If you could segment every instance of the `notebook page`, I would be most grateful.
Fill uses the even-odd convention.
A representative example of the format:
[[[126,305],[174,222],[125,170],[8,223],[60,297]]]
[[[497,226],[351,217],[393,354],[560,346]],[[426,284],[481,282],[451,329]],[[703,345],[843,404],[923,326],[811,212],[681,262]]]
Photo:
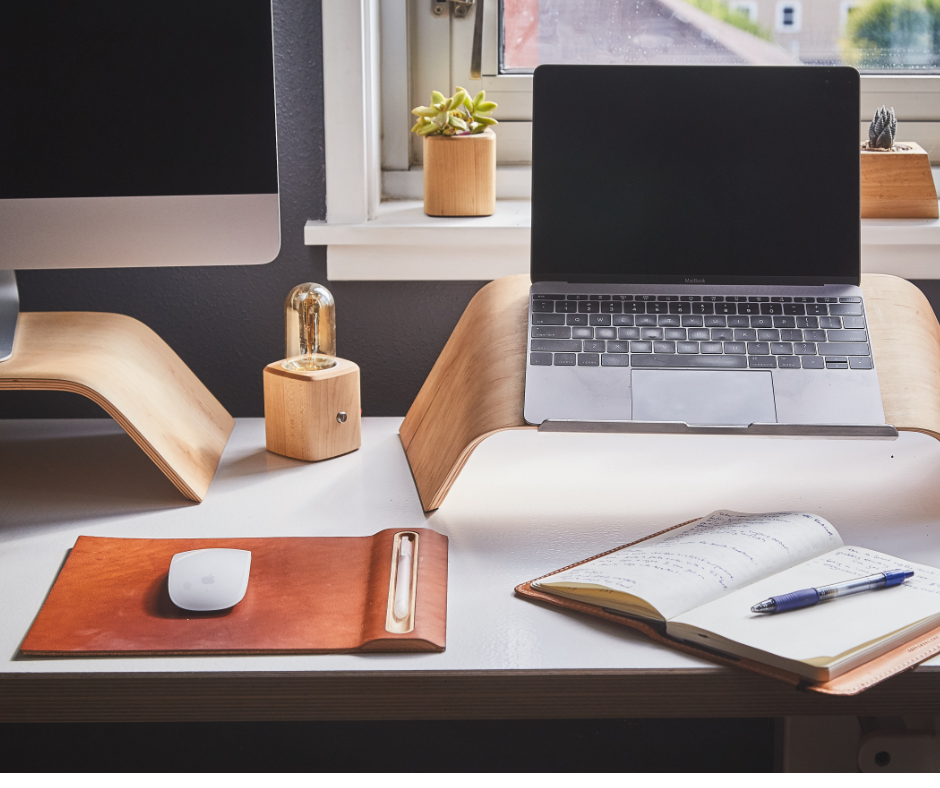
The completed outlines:
[[[737,589],[841,546],[843,542],[832,525],[819,516],[808,513],[775,513],[757,514],[717,511],[687,526],[546,578],[533,585],[548,590],[555,586],[610,589],[639,597],[649,603],[666,619],[721,597]]]
[[[912,563],[859,547],[843,547],[680,616],[670,622],[669,631],[682,632],[676,625],[685,625],[717,634],[722,638],[789,659],[804,661],[834,658],[930,617],[940,615],[940,569]],[[914,569],[915,575],[900,586],[853,595],[799,610],[773,615],[751,614],[751,606],[771,596],[866,576],[893,569]]]

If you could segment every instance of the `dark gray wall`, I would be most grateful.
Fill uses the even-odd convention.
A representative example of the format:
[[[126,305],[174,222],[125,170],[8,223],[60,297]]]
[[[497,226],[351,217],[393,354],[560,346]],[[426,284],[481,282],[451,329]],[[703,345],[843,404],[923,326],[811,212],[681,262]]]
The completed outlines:
[[[325,217],[321,11],[319,0],[274,0],[274,12],[281,205],[282,245],[277,260],[266,266],[20,272],[18,276],[22,311],[90,310],[119,312],[138,318],[162,336],[234,416],[263,416],[261,368],[284,355],[282,304],[294,285],[311,280],[326,284],[336,296],[338,352],[361,366],[363,415],[404,415],[469,299],[484,283],[448,282],[329,283],[326,279],[325,248],[303,245],[304,222]],[[4,417],[77,417],[105,415],[95,405],[76,395],[4,392],[0,394],[0,414]]]

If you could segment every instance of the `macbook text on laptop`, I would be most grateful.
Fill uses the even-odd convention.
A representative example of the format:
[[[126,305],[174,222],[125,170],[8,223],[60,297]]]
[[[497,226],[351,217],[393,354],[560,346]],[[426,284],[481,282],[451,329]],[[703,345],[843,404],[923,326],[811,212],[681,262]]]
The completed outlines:
[[[871,347],[860,281],[859,125],[859,74],[848,67],[767,67],[579,66],[547,65],[536,69],[534,78],[531,279],[524,419],[545,429],[586,428],[646,431],[707,431],[888,436]]]

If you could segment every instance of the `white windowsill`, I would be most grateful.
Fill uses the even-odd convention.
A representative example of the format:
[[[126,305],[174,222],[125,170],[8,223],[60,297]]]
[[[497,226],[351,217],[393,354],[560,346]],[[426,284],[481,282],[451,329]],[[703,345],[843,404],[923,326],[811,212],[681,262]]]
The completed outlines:
[[[375,220],[353,224],[330,224],[326,222],[308,221],[305,227],[305,244],[328,246],[328,278],[333,281],[356,280],[489,280],[512,274],[528,273],[531,203],[526,200],[499,200],[495,215],[488,217],[430,217],[424,214],[421,200],[383,201]],[[940,220],[906,219],[862,219],[862,271],[869,273],[887,273],[910,279],[940,279]]]

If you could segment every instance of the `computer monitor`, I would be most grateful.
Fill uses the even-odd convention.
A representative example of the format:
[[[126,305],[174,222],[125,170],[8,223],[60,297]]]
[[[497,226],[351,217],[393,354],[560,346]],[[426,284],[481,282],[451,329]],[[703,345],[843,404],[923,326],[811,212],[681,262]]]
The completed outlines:
[[[271,0],[33,0],[0,4],[0,298],[6,297],[7,323],[15,290],[14,269],[265,264],[278,255],[280,238]],[[5,355],[0,337],[0,360]]]

